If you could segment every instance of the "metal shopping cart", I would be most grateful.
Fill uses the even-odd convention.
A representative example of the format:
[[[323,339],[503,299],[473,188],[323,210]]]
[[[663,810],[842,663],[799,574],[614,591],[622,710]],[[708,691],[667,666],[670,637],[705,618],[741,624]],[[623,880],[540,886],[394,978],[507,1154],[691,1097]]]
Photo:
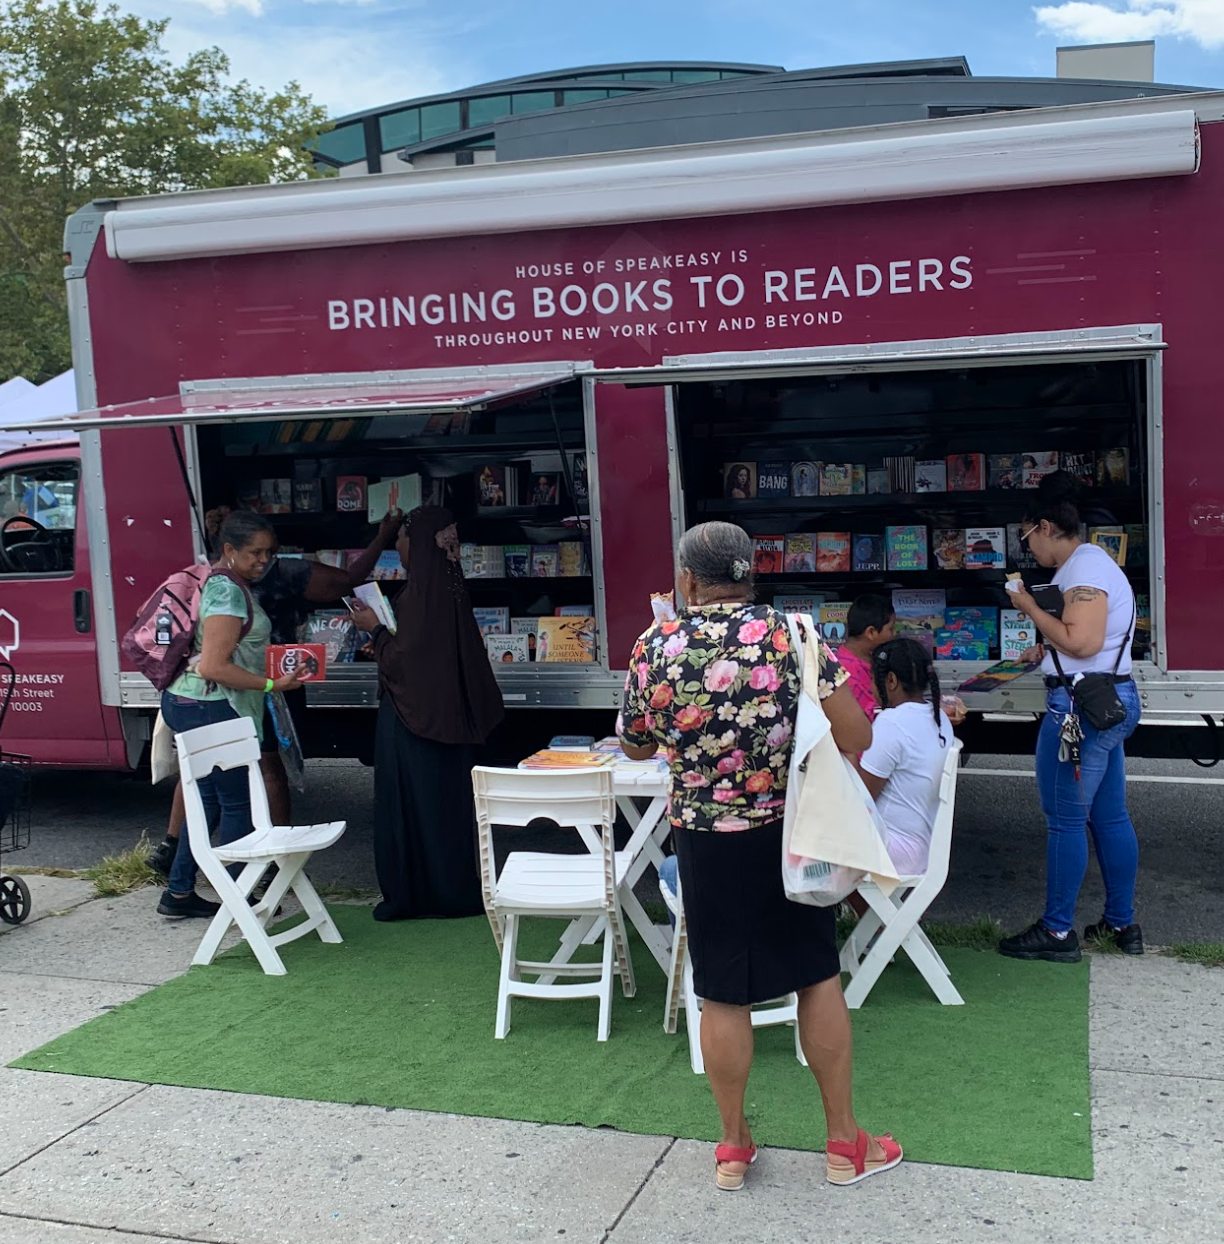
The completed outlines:
[[[20,877],[5,875],[2,870],[4,853],[22,849],[29,845],[32,801],[31,757],[5,751],[0,738],[0,921],[15,925],[25,920],[30,910],[30,894],[27,885]],[[10,663],[0,660],[0,736],[15,686],[15,671]]]

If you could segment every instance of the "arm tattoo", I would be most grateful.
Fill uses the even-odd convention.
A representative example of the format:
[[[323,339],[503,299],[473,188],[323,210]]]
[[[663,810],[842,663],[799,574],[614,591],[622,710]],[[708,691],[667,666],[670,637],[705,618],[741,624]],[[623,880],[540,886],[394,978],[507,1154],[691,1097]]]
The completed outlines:
[[[1100,597],[1105,594],[1101,590],[1093,587],[1079,587],[1072,589],[1069,595],[1069,603],[1084,603],[1092,601]]]

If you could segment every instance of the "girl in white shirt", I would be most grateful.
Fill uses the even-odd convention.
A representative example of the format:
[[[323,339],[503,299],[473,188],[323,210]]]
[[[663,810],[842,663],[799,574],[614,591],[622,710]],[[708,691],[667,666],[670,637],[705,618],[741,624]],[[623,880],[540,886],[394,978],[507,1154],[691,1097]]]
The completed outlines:
[[[872,674],[883,711],[874,719],[872,744],[859,761],[861,775],[889,832],[888,852],[901,877],[921,876],[927,869],[931,837],[939,804],[939,792],[947,751],[954,735],[951,723],[941,708],[938,676],[931,655],[914,639],[900,638],[883,643],[872,655]]]

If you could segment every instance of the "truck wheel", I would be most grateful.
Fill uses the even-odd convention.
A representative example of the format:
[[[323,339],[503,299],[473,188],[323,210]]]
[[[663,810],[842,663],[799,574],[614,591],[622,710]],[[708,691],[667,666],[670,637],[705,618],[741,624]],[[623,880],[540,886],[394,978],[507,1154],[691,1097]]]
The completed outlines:
[[[25,920],[30,910],[30,892],[25,882],[20,877],[0,876],[0,920],[9,924],[16,925]]]

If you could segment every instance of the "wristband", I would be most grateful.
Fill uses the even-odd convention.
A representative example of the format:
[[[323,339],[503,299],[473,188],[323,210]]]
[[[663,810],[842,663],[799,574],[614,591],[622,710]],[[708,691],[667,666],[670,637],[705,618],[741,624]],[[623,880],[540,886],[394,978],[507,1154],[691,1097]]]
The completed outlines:
[[[275,688],[275,680],[271,678],[268,678],[265,687],[265,694],[269,694],[273,692]]]

